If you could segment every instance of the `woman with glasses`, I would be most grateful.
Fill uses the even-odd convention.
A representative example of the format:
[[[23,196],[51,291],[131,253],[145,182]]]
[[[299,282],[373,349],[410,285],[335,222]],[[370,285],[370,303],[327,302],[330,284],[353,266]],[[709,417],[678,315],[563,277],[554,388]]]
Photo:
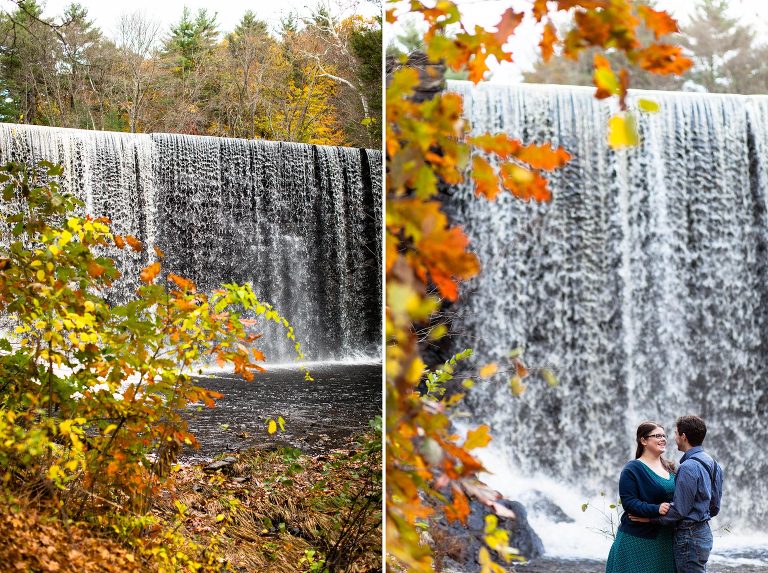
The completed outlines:
[[[619,493],[624,513],[607,561],[606,573],[675,573],[673,553],[673,528],[652,523],[641,523],[630,521],[629,515],[652,518],[667,514],[673,496],[675,484],[675,471],[674,464],[662,458],[667,443],[664,429],[656,423],[648,421],[638,427],[636,437],[637,447],[635,459],[627,463],[621,473],[619,481]]]

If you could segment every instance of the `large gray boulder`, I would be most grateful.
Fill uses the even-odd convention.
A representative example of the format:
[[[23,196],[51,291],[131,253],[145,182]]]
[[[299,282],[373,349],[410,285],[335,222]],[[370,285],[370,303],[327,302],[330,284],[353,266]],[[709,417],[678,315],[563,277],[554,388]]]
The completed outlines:
[[[465,526],[457,522],[448,522],[444,517],[434,523],[430,531],[438,567],[446,571],[473,573],[480,571],[480,565],[477,559],[480,548],[484,546],[485,516],[497,513],[493,509],[475,500],[470,500],[470,513]],[[542,556],[544,552],[544,544],[528,522],[526,508],[519,502],[498,498],[495,503],[514,513],[514,518],[503,515],[497,515],[498,523],[497,527],[505,530],[509,533],[510,546],[516,548],[524,558],[531,559]],[[498,563],[502,563],[501,557],[494,555]],[[507,516],[509,512],[501,512]]]

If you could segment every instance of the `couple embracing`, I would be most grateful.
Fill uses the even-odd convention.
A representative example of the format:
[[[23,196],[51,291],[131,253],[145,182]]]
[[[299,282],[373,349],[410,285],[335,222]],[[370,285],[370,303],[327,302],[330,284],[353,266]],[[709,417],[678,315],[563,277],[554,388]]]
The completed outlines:
[[[674,437],[678,449],[684,453],[678,467],[661,457],[667,446],[667,438],[664,428],[653,422],[643,422],[638,428],[636,458],[625,465],[619,480],[619,491],[624,513],[606,565],[606,573],[704,573],[712,546],[712,535],[708,521],[719,513],[722,493],[723,471],[714,459],[703,450],[702,445],[707,430],[703,420],[695,416],[684,416],[677,419]]]

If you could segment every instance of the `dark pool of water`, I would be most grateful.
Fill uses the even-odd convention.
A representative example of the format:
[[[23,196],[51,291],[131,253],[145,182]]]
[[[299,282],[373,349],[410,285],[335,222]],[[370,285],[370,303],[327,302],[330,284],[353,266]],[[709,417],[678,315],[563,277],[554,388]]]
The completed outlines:
[[[198,378],[198,384],[224,394],[214,409],[193,407],[189,409],[190,426],[202,446],[199,450],[186,451],[182,457],[187,460],[206,459],[221,453],[271,445],[289,445],[308,453],[320,453],[344,446],[345,440],[367,427],[369,420],[382,413],[382,365],[350,365],[329,363],[310,367],[314,382],[304,381],[303,372],[297,369],[278,369],[259,375],[250,384],[234,374],[213,374]],[[267,431],[267,419],[282,416],[285,421],[285,431],[270,435]]]

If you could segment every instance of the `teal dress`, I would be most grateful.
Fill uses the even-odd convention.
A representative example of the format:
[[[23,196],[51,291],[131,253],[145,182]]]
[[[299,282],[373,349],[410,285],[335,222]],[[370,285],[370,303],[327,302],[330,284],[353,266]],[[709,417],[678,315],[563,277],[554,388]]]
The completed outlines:
[[[668,479],[662,478],[638,460],[634,460],[625,467],[620,480],[620,494],[625,513],[609,554],[606,566],[606,573],[675,573],[673,550],[673,527],[650,524],[635,524],[628,519],[627,514],[639,515],[640,511],[632,511],[627,507],[637,503],[638,490],[650,497],[645,499],[639,498],[644,506],[655,507],[658,513],[658,504],[672,500],[675,486],[675,475],[671,473]],[[640,516],[655,517],[647,514]]]

